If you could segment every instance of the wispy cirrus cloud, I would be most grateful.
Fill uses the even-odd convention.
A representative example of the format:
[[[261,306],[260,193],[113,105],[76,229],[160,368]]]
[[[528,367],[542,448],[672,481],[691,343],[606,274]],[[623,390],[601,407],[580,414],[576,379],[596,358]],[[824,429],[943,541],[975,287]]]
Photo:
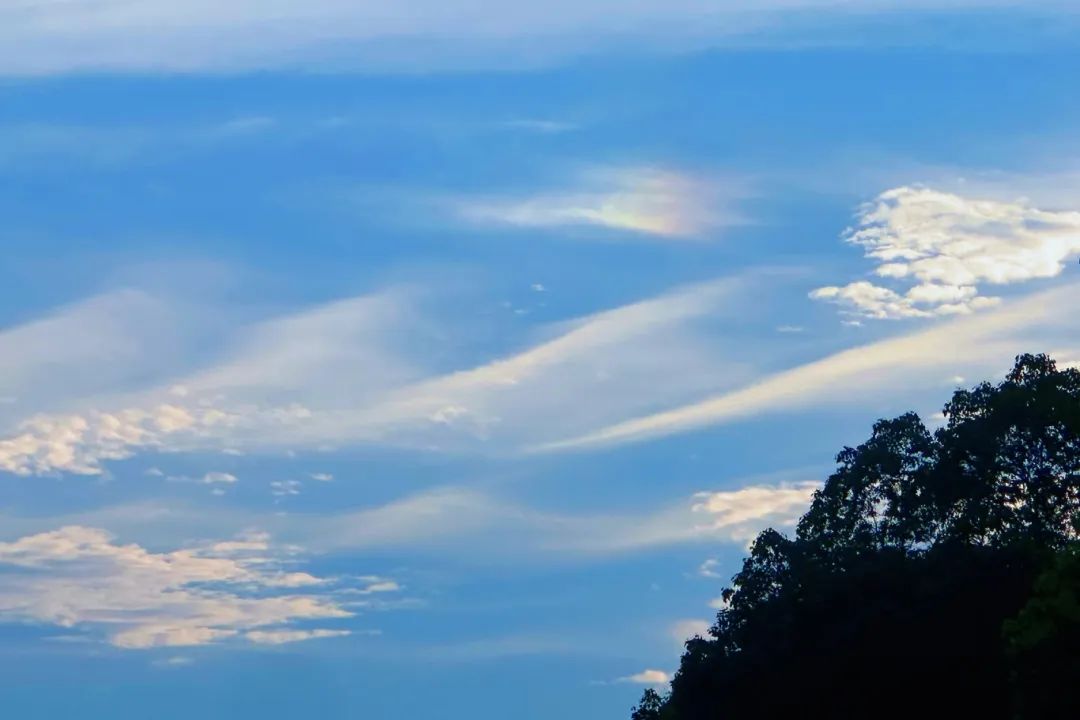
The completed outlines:
[[[745,183],[715,180],[658,168],[638,167],[597,169],[585,173],[568,189],[552,190],[516,197],[471,198],[458,202],[456,208],[461,217],[473,223],[533,228],[554,228],[593,227],[667,239],[703,239],[727,227],[750,222],[738,209],[738,203],[750,194]]]
[[[406,70],[541,64],[605,47],[699,47],[751,38],[754,43],[791,43],[791,32],[814,40],[817,23],[887,18],[890,10],[934,12],[988,9],[1061,10],[1062,4],[1053,0],[934,0],[867,0],[856,5],[825,0],[667,0],[644,0],[630,4],[616,0],[592,0],[547,4],[478,2],[474,0],[404,0],[391,6],[372,0],[315,0],[305,3],[275,3],[271,12],[261,0],[237,0],[224,4],[201,0],[178,3],[167,0],[79,0],[72,2],[21,0],[0,8],[0,74],[21,75],[84,71],[226,71],[289,67],[355,67]],[[826,35],[819,43],[842,42],[834,35]]]
[[[248,631],[245,635],[246,639],[256,644],[267,645],[281,645],[315,639],[320,639],[349,636],[351,632],[347,630],[338,630],[319,629],[315,630],[272,630],[268,631],[258,630]]]
[[[885,282],[902,286],[900,290],[863,280],[843,286],[828,286],[813,291],[810,297],[839,304],[847,313],[875,319],[919,318],[970,313],[997,305],[1001,298],[982,294],[982,285],[1008,285],[1060,275],[1066,261],[1080,255],[1080,212],[1040,210],[1021,200],[1012,202],[971,198],[927,188],[903,186],[887,191],[860,209],[856,226],[844,235],[848,243],[864,248],[867,257],[878,263],[873,273]]]
[[[764,528],[789,529],[809,507],[814,492],[821,486],[819,482],[805,481],[770,485],[756,484],[729,490],[699,492],[687,501],[674,503],[653,513],[639,515],[549,518],[553,527],[562,527],[562,532],[553,533],[547,542],[551,548],[571,549],[585,553],[614,553],[704,541],[748,543]]]
[[[147,451],[260,451],[365,444],[508,453],[572,426],[584,428],[681,398],[737,376],[741,371],[718,358],[696,324],[736,313],[725,305],[744,285],[736,279],[680,288],[670,293],[540,329],[541,341],[465,370],[433,373],[400,328],[406,324],[420,335],[431,322],[416,313],[407,295],[394,291],[340,301],[275,318],[238,330],[210,366],[167,379],[150,389],[71,401],[91,408],[67,413],[37,413],[17,425],[0,443],[0,470],[25,475],[59,472],[101,474],[104,463]],[[53,334],[54,353],[62,356],[64,337]],[[594,401],[582,408],[577,400],[587,391]]]
[[[232,540],[155,553],[135,544],[120,544],[104,530],[81,526],[69,526],[0,543],[0,563],[5,579],[0,595],[0,621],[30,622],[103,631],[112,645],[128,649],[209,644],[230,639],[245,639],[254,643],[287,642],[348,634],[348,630],[304,630],[291,628],[295,623],[347,619],[354,614],[335,595],[339,582],[285,569],[287,554],[272,545],[267,535],[253,534]],[[372,583],[384,589],[397,588],[376,578]]]
[[[984,376],[1006,369],[1019,349],[1051,348],[1076,331],[1078,320],[1071,310],[1080,303],[1080,287],[1064,286],[1018,299],[986,313],[956,319],[922,330],[853,348],[762,378],[741,388],[686,405],[629,420],[565,440],[538,447],[541,452],[630,442],[772,412],[797,410],[814,405],[839,405],[863,402],[871,398],[904,398],[905,403],[924,389],[940,390],[942,379],[953,375]]]
[[[184,544],[192,536],[219,536],[230,527],[257,527],[278,539],[282,547],[303,547],[315,553],[343,553],[371,551],[431,554],[466,563],[476,561],[602,557],[684,545],[746,542],[766,527],[789,530],[808,507],[818,483],[812,481],[766,482],[754,478],[728,480],[728,488],[708,490],[676,498],[660,506],[617,512],[565,512],[533,507],[497,493],[467,486],[440,486],[367,507],[318,513],[276,513],[268,515],[235,507],[203,507],[180,502],[143,502],[49,518],[0,515],[0,521],[9,531],[32,536],[46,534],[55,526],[109,527],[125,536],[156,545]],[[334,596],[369,600],[375,595],[400,591],[403,586],[395,579],[373,576],[351,578],[357,585]]]

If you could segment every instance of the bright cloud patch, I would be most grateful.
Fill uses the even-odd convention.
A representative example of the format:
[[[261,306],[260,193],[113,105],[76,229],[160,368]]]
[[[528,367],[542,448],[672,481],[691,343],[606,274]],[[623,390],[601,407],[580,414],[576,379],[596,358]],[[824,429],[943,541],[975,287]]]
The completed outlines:
[[[697,619],[687,619],[676,622],[670,629],[671,636],[680,644],[691,638],[697,637],[708,638],[711,624],[709,621]]]
[[[792,526],[809,506],[813,493],[820,485],[814,481],[790,484],[768,485],[751,485],[735,490],[697,493],[689,503],[683,502],[653,514],[644,516],[559,518],[547,517],[545,524],[552,538],[549,542],[554,548],[572,548],[588,552],[615,552],[682,543],[710,541],[747,542],[767,527],[786,528]],[[714,565],[702,566],[707,571],[715,571]]]
[[[120,545],[104,530],[78,526],[69,526],[0,544],[0,565],[4,579],[0,593],[0,620],[45,623],[66,627],[86,626],[104,631],[112,645],[125,648],[201,645],[239,636],[256,643],[286,642],[341,635],[341,630],[298,630],[288,626],[297,622],[348,618],[354,614],[336,600],[332,582],[301,572],[287,572],[266,535],[254,534],[235,540],[156,554],[136,544]],[[388,592],[392,585],[380,585]]]
[[[713,229],[745,222],[734,210],[734,203],[746,192],[732,187],[722,187],[711,181],[653,168],[624,170],[603,170],[586,174],[579,187],[566,191],[542,193],[526,198],[504,198],[465,202],[458,208],[461,215],[470,221],[526,227],[594,226],[669,238],[695,238]]]
[[[997,304],[1000,298],[982,295],[982,285],[1002,285],[1057,276],[1068,259],[1080,253],[1080,212],[1044,211],[1021,201],[1011,203],[988,200],[976,200],[925,188],[902,187],[887,191],[859,211],[857,226],[845,235],[847,242],[863,247],[867,257],[878,263],[873,273],[897,288],[864,281],[820,288],[811,293],[812,298],[839,304],[848,314],[883,319],[965,314]]]
[[[752,486],[733,491],[697,493],[692,510],[695,514],[708,516],[709,520],[702,528],[711,531],[721,531],[733,540],[752,540],[765,526],[784,527],[794,525],[810,504],[814,493],[821,485],[815,481],[775,486]]]
[[[619,683],[629,683],[652,686],[659,686],[666,685],[670,680],[669,675],[664,671],[652,669],[647,669],[638,673],[618,679]]]
[[[139,449],[179,448],[186,446],[204,446],[210,437],[220,437],[223,433],[239,431],[246,426],[288,423],[308,414],[303,408],[294,407],[263,410],[252,408],[227,412],[214,408],[162,404],[146,408],[131,407],[112,412],[91,411],[84,414],[58,415],[39,415],[23,423],[16,435],[0,441],[0,469],[20,476],[60,471],[88,475],[101,474],[103,461],[130,458]],[[211,473],[202,479],[207,484],[235,482],[235,478],[223,473]]]

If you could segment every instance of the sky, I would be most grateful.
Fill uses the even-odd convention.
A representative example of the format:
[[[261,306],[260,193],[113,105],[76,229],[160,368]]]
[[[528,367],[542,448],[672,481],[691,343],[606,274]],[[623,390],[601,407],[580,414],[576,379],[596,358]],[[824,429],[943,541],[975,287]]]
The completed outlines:
[[[4,0],[0,6],[0,693],[12,717],[489,720],[624,719],[644,688],[665,685],[687,638],[706,631],[750,541],[766,526],[790,531],[844,446],[862,442],[876,419],[916,410],[934,428],[953,389],[1002,377],[1019,352],[1050,352],[1061,365],[1080,365],[1080,93],[1080,4],[1048,1],[605,0],[535,3],[462,0],[353,1]]]

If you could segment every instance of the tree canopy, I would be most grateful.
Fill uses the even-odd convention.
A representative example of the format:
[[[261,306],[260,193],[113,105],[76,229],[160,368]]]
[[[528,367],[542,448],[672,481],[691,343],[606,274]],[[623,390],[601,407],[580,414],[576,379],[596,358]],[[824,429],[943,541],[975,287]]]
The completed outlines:
[[[666,696],[647,690],[631,720],[706,720],[778,718],[950,717],[1021,720],[1080,716],[1080,371],[1059,369],[1046,355],[1022,355],[1003,382],[957,391],[944,408],[945,424],[932,433],[914,412],[876,423],[867,442],[837,454],[838,467],[821,488],[791,538],[771,529],[761,533],[723,596],[725,603],[707,637],[690,639]]]

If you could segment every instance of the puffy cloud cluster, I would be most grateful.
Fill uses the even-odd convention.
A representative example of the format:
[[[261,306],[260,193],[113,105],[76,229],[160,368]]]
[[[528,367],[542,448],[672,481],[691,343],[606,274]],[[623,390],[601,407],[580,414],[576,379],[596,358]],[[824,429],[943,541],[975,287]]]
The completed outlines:
[[[129,408],[114,413],[94,412],[83,415],[36,416],[23,423],[17,435],[0,441],[0,469],[19,475],[26,475],[60,469],[79,474],[101,474],[101,461],[128,458],[134,448],[160,445],[165,436],[198,427],[208,427],[228,420],[227,416],[217,411],[203,410],[197,415],[182,407],[170,404],[163,404],[151,409]]]
[[[857,226],[846,233],[845,240],[864,249],[867,257],[878,263],[873,274],[903,286],[900,291],[867,281],[856,281],[844,286],[827,286],[811,292],[812,298],[836,303],[852,314],[880,319],[966,314],[997,304],[1001,299],[981,294],[981,285],[1003,285],[1056,276],[1061,272],[1067,259],[1080,253],[1080,212],[1040,210],[1023,201],[1009,202],[972,199],[927,188],[905,186],[889,190],[860,209]]]
[[[353,614],[336,597],[335,582],[285,568],[280,553],[264,534],[250,534],[235,540],[159,553],[152,552],[136,544],[119,544],[104,530],[81,526],[69,526],[0,544],[0,564],[5,580],[0,591],[0,620],[45,623],[66,627],[87,626],[105,631],[111,644],[124,648],[202,645],[234,637],[262,644],[347,635],[347,630],[308,630],[291,627],[295,622],[350,618]],[[357,589],[370,593],[396,591],[397,584],[381,578],[365,578]]]
[[[131,407],[112,412],[94,411],[78,414],[35,416],[21,424],[16,434],[0,441],[0,470],[23,476],[59,471],[87,475],[101,475],[103,461],[127,459],[141,449],[182,449],[186,444],[198,446],[206,443],[205,439],[255,424],[263,426],[288,423],[309,415],[303,407],[275,408],[264,411],[247,408],[226,411],[210,407],[188,406],[166,403],[143,408]],[[232,483],[237,479],[226,473],[209,473],[201,481],[207,484]]]

